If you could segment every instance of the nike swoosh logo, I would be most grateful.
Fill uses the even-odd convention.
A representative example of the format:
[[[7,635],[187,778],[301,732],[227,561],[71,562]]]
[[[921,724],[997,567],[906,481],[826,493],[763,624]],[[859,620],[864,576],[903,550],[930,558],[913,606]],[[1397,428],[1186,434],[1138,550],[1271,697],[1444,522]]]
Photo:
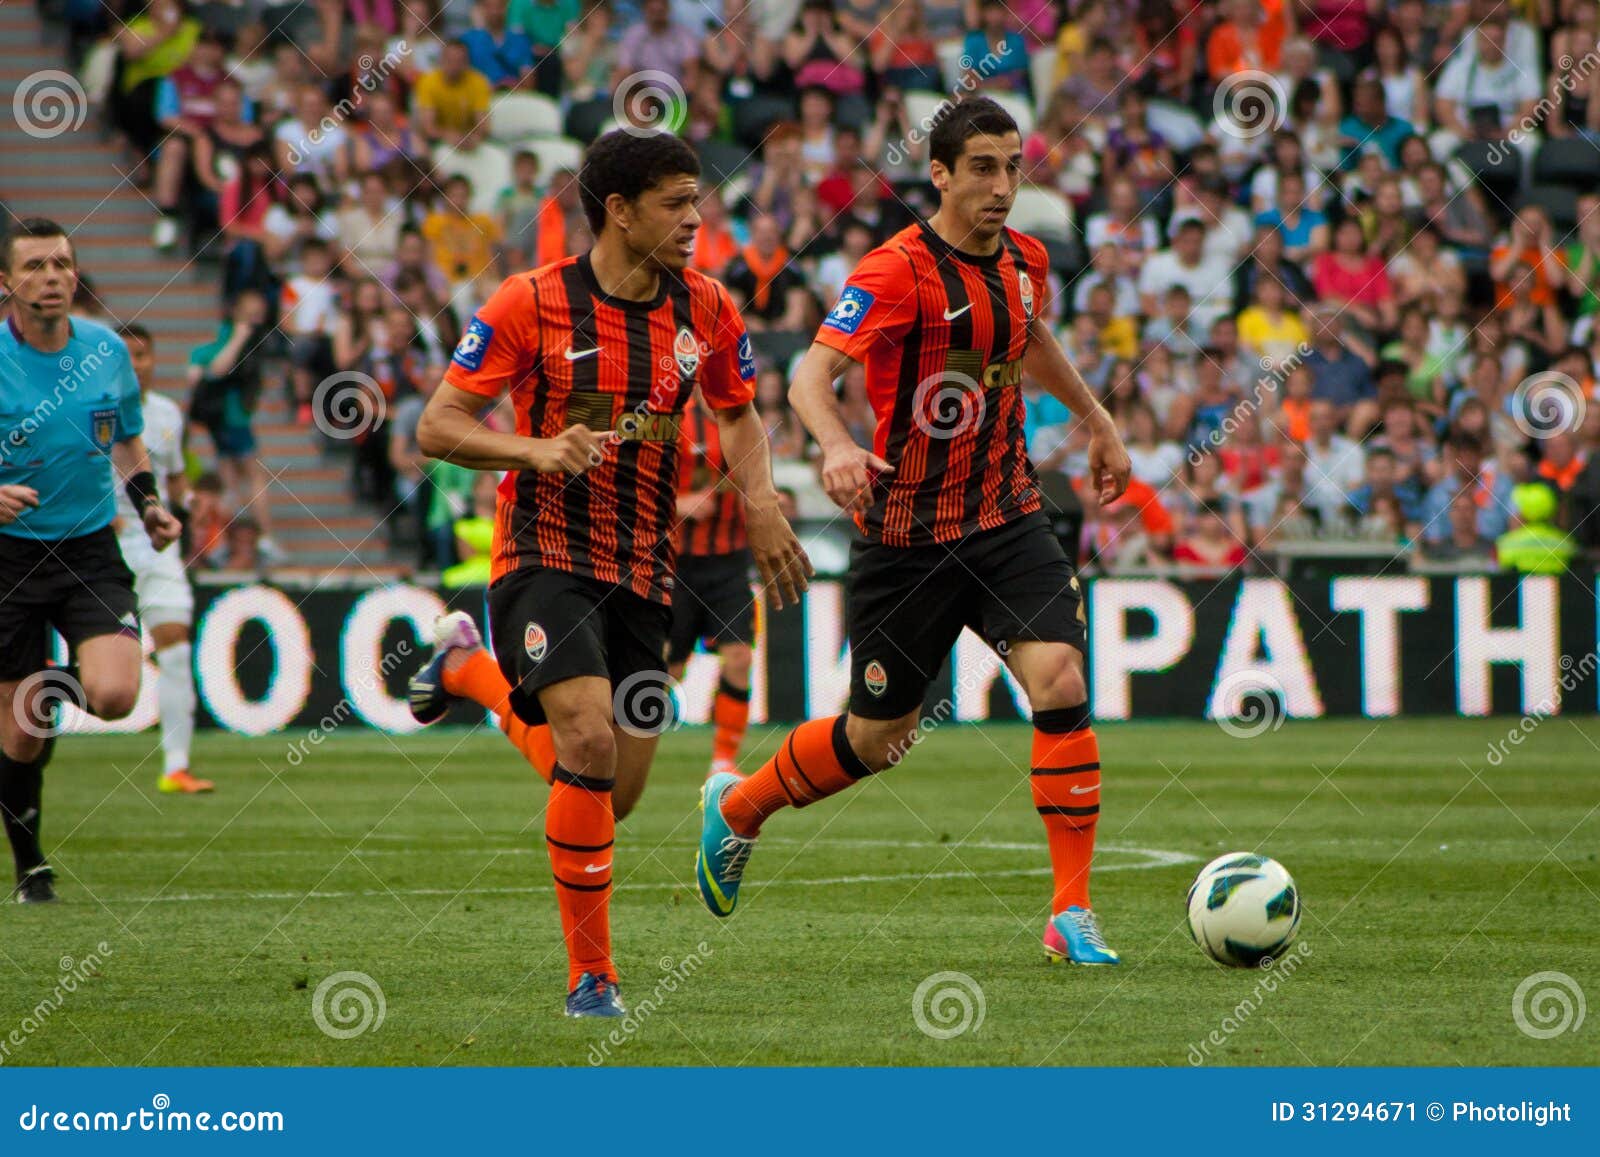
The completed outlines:
[[[1070,789],[1070,794],[1087,794],[1099,789],[1101,783],[1097,782],[1088,786],[1075,786]]]
[[[575,361],[598,353],[601,347],[595,347],[581,351],[576,351],[569,346],[564,353],[564,357],[569,361]]]
[[[946,310],[943,314],[943,320],[948,321],[953,320],[962,315],[972,308],[972,304],[970,303],[958,310],[952,311]]]
[[[583,870],[587,874],[594,874],[603,872],[610,869],[611,865],[608,861],[608,863],[601,865],[590,864],[585,866]]]

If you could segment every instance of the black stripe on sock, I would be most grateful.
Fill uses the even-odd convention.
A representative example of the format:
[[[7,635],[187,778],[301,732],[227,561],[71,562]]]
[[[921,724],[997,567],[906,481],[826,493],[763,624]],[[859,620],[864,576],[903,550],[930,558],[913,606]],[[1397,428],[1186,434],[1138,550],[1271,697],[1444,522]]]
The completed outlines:
[[[1061,734],[1087,729],[1092,725],[1087,702],[1077,705],[1034,712],[1033,723],[1035,729],[1050,734]]]
[[[1078,806],[1039,805],[1036,809],[1040,815],[1086,816],[1098,814],[1100,809],[1098,805]]]
[[[603,883],[593,884],[579,884],[571,883],[553,875],[557,884],[568,889],[583,892],[595,892],[604,891],[612,886],[609,880]]]
[[[724,676],[719,681],[717,693],[728,697],[738,702],[748,703],[751,696],[750,688],[738,688],[731,684]]]
[[[1035,767],[1031,769],[1031,775],[1038,776],[1047,776],[1080,774],[1100,770],[1101,764],[1097,761],[1062,767],[1048,768]]]
[[[552,780],[594,792],[612,792],[614,781],[579,775],[564,767],[561,763],[557,762],[552,767]]]
[[[794,732],[791,732],[786,745],[785,750],[789,757],[796,773],[809,788],[814,798],[820,798],[821,794],[819,790],[804,772],[794,752]],[[782,778],[781,768],[779,769],[780,782]]]
[[[846,733],[847,714],[841,714],[836,719],[832,732],[832,740],[835,756],[841,767],[852,779],[859,780],[873,774],[872,769],[865,764],[849,744]]]
[[[614,846],[614,840],[600,845],[580,845],[567,843],[546,835],[545,838],[547,843],[564,850],[582,853],[594,853],[608,850]]]

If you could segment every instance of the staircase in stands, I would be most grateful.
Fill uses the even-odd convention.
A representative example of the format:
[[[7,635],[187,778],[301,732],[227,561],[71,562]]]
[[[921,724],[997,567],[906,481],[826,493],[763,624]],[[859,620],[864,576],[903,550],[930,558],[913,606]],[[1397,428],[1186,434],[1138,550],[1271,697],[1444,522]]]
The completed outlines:
[[[16,89],[43,70],[65,70],[62,39],[25,2],[0,4],[0,197],[1,229],[13,218],[41,215],[62,222],[73,238],[81,268],[90,274],[105,308],[119,322],[139,322],[151,331],[158,349],[158,386],[186,404],[185,373],[190,351],[213,338],[221,315],[221,267],[154,250],[149,239],[156,213],[152,203],[130,178],[131,162],[124,148],[102,139],[96,113],[88,111],[79,126],[43,140],[29,135],[13,113]],[[275,480],[269,486],[274,539],[286,554],[281,571],[337,569],[351,576],[393,577],[400,569],[388,560],[387,537],[374,515],[354,502],[346,462],[322,456],[317,429],[295,425],[279,381],[265,386],[256,425],[262,459]]]

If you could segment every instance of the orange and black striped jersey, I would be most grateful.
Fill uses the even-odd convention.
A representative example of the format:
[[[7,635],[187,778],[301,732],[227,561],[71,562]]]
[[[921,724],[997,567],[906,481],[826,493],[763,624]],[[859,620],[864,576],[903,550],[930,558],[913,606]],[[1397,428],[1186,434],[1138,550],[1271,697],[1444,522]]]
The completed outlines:
[[[901,548],[940,543],[1004,524],[1040,508],[1039,492],[1025,448],[1022,361],[1030,340],[1028,327],[1042,304],[1049,264],[1045,248],[1037,239],[1007,228],[994,255],[980,256],[956,250],[920,221],[867,254],[850,277],[815,339],[865,364],[867,392],[877,418],[873,451],[895,468],[893,475],[875,481],[872,505],[857,521],[867,538]]]
[[[490,398],[510,389],[519,435],[551,438],[573,424],[613,433],[600,464],[580,476],[524,470],[507,473],[500,486],[492,554],[492,582],[521,567],[549,567],[613,583],[660,603],[670,602],[681,417],[697,385],[709,406],[720,409],[745,405],[754,398],[754,359],[744,323],[725,286],[693,270],[661,278],[660,290],[651,301],[629,301],[602,292],[587,254],[551,263],[507,279],[470,321],[443,380],[454,387]]]
[[[720,433],[716,422],[698,402],[690,402],[683,415],[683,441],[680,453],[679,493],[714,491],[711,512],[703,520],[683,522],[679,550],[681,554],[699,557],[734,553],[747,548],[744,501],[729,475],[720,444]]]

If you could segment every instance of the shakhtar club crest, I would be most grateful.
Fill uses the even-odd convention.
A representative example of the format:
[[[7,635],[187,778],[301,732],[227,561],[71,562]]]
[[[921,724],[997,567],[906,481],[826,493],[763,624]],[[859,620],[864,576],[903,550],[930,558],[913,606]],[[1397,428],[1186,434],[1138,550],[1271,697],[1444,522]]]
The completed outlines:
[[[698,368],[700,361],[699,344],[689,326],[682,326],[678,331],[674,345],[674,353],[678,366],[685,377],[693,377]]]
[[[1033,316],[1034,294],[1031,280],[1026,271],[1019,271],[1019,283],[1022,306],[1027,319],[1031,320]]]
[[[536,663],[542,660],[547,651],[548,643],[546,632],[539,624],[531,622],[526,625],[524,637],[524,644],[525,650],[530,659]]]
[[[867,690],[875,696],[881,696],[887,688],[887,675],[886,670],[881,662],[873,659],[867,666],[864,673],[864,680]]]

